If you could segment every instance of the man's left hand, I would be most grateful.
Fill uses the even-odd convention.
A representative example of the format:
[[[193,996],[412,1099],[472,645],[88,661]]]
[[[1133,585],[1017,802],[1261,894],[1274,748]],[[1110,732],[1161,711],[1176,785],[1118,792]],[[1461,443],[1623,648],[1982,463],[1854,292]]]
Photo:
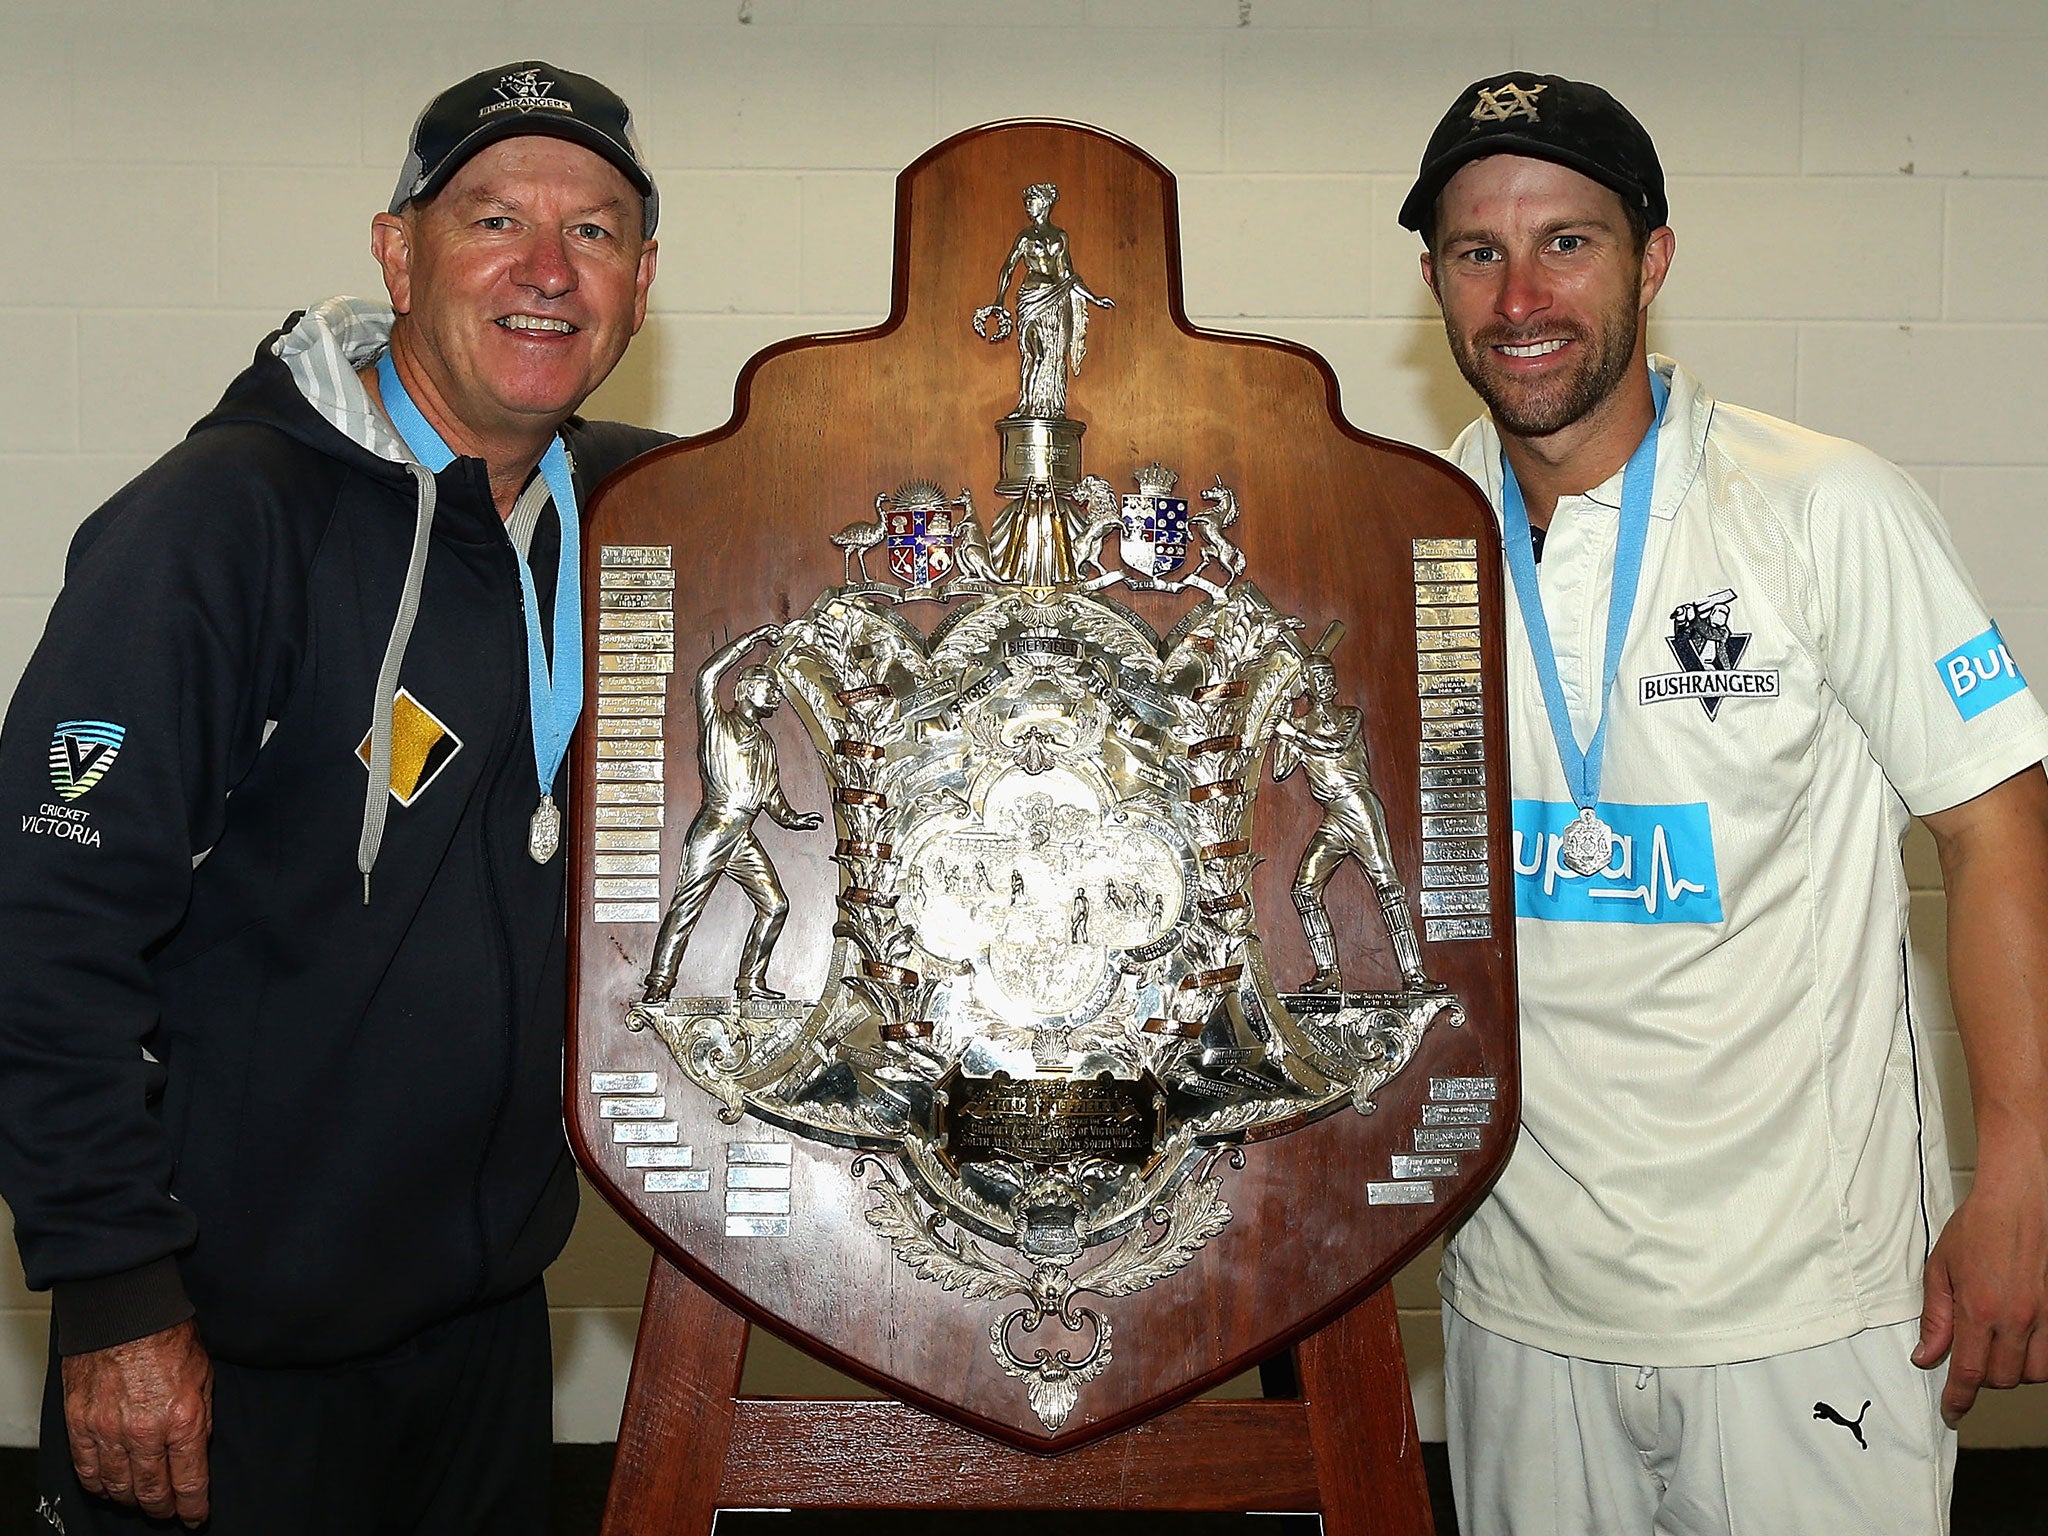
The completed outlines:
[[[1942,1395],[1942,1415],[1951,1428],[1971,1409],[1981,1387],[2009,1388],[2025,1382],[2048,1381],[2048,1188],[1993,1189],[1980,1184],[1955,1212],[1925,1265],[1920,1342],[1912,1357],[1914,1365],[1930,1370],[1949,1358],[1948,1379]]]

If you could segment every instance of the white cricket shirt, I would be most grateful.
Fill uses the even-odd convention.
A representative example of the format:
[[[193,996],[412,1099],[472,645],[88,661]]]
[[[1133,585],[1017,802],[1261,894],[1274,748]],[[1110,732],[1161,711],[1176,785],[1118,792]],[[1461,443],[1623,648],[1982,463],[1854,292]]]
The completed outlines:
[[[1938,1100],[1907,974],[1907,895],[1899,854],[1909,815],[1955,806],[2048,755],[2048,719],[2014,667],[1929,502],[1901,471],[1857,446],[1712,400],[1684,369],[1654,357],[1670,381],[1640,588],[1610,709],[1600,811],[1620,837],[1604,871],[1576,878],[1558,860],[1558,836],[1574,816],[1512,588],[1506,625],[1525,1121],[1503,1178],[1449,1245],[1441,1285],[1451,1306],[1489,1330],[1563,1355],[1668,1367],[1718,1364],[1806,1347],[1918,1315],[1921,1263],[1953,1204]],[[1621,491],[1620,473],[1593,492],[1558,503],[1537,571],[1567,699],[1583,744],[1593,733]],[[1450,457],[1501,505],[1500,440],[1489,418],[1462,433]]]

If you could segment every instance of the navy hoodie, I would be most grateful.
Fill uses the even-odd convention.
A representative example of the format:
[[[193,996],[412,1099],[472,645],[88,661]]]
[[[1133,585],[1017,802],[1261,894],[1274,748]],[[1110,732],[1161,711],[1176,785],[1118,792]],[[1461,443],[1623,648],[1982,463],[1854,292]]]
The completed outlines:
[[[306,401],[273,351],[275,333],[192,435],[92,515],[72,543],[65,586],[0,732],[0,1178],[31,1287],[53,1287],[60,1348],[76,1354],[195,1317],[210,1351],[248,1365],[315,1366],[381,1354],[425,1327],[519,1290],[558,1254],[575,1216],[576,1187],[559,1122],[565,995],[563,857],[536,866],[525,850],[535,800],[520,579],[480,461],[459,458],[441,474],[420,612],[401,671],[394,771],[409,804],[393,800],[367,903],[356,864],[375,680],[401,593],[416,516],[412,473],[347,440]],[[583,500],[605,473],[664,437],[615,424],[573,421],[564,430]],[[531,550],[537,588],[550,608],[559,536],[544,513]]]

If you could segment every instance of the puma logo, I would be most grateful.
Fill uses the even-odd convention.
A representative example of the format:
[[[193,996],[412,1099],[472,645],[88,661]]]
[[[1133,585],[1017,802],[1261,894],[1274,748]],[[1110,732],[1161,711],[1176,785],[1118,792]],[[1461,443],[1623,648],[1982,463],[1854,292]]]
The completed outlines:
[[[61,1495],[54,1499],[48,1496],[39,1496],[36,1513],[43,1521],[61,1535],[67,1531],[59,1510]]]
[[[1853,1434],[1860,1448],[1867,1451],[1868,1445],[1861,1426],[1871,1404],[1871,1400],[1866,1400],[1854,1421],[1842,1417],[1839,1412],[1825,1402],[1816,1402],[1813,1409],[1813,1419],[1830,1421],[1847,1429]]]

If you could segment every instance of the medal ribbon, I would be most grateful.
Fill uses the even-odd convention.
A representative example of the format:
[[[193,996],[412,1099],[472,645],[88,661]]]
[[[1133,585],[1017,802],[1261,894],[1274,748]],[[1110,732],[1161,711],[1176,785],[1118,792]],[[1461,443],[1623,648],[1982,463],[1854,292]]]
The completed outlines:
[[[1590,812],[1597,802],[1603,767],[1609,702],[1636,599],[1649,524],[1657,441],[1670,391],[1663,378],[1652,369],[1653,422],[1625,466],[1595,732],[1587,749],[1579,746],[1564,695],[1550,632],[1540,595],[1525,502],[1513,469],[1502,451],[1505,553],[1568,790],[1580,811]]]
[[[522,589],[527,648],[529,705],[535,764],[540,794],[547,799],[581,710],[583,694],[578,504],[565,449],[557,435],[538,465],[556,510],[560,541],[553,613],[553,670],[541,634],[536,586],[526,556],[514,547]],[[377,365],[383,401],[388,416],[416,459],[437,475],[457,457],[407,394],[387,350]]]

